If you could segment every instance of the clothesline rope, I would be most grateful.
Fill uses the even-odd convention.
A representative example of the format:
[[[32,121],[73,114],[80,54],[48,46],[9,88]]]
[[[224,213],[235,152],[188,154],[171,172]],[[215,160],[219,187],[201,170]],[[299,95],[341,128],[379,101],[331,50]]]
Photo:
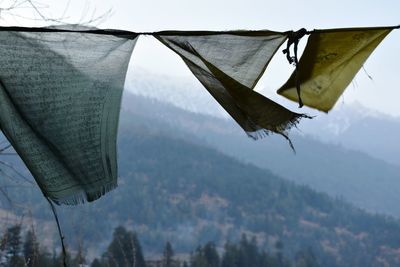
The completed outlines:
[[[0,26],[0,31],[10,31],[33,32],[67,32],[100,34],[113,35],[120,36],[126,38],[135,38],[139,35],[174,35],[179,33],[181,35],[187,34],[192,36],[195,35],[231,34],[252,35],[261,34],[267,32],[271,32],[264,30],[227,30],[219,31],[197,30],[175,30],[151,31],[137,32],[124,30],[108,29],[91,29],[81,30],[65,29],[54,27],[31,27],[9,26]],[[337,28],[333,29],[322,29],[324,30],[317,29],[311,30],[307,30],[307,34],[318,32],[325,32],[341,30],[345,30],[345,28]],[[387,26],[371,27],[367,27],[370,29],[400,29],[400,23],[399,25]],[[290,30],[280,33],[287,34],[295,31]],[[348,28],[351,29],[363,29],[363,26],[358,28]],[[74,25],[70,25],[73,27]]]

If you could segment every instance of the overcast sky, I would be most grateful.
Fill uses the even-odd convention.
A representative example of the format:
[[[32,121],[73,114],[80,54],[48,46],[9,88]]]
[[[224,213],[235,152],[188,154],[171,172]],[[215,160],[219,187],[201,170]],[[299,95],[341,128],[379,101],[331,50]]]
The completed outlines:
[[[37,0],[40,10],[45,16],[57,18],[63,17],[64,21],[74,23],[89,20],[94,12],[95,18],[111,9],[111,14],[97,27],[104,28],[112,28],[136,31],[154,31],[171,29],[182,30],[201,30],[266,29],[279,31],[294,30],[304,27],[309,30],[313,29],[346,27],[400,25],[400,0],[382,0],[378,1],[366,0],[307,1],[303,0],[270,1],[264,0],[236,0],[224,1],[212,0],[192,1],[188,0],[158,1],[144,0],[140,1],[132,0],[94,1],[72,0],[43,1]],[[370,81],[362,69],[339,102],[347,104],[357,101],[370,108],[400,117],[400,106],[398,102],[400,98],[400,48],[400,30],[395,30],[387,37],[367,61],[364,69],[374,78]],[[175,76],[190,76],[189,71],[177,56],[149,36],[140,39],[132,57],[130,71],[140,68],[153,72]],[[257,89],[278,101],[287,104],[283,99],[275,94],[276,89],[287,79],[292,70],[281,53],[277,53]],[[27,20],[20,17],[40,17],[30,9],[26,8],[14,11],[14,17],[2,11],[0,25],[41,26],[42,22],[33,20]],[[5,6],[7,1],[1,1],[0,6]]]

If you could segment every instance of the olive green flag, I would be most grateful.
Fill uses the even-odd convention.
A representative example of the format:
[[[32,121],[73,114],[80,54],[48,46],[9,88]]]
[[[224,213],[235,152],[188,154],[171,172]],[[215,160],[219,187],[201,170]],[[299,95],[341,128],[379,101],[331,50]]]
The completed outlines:
[[[235,31],[222,33],[218,32],[182,32],[176,31],[156,33],[155,37],[178,54],[197,78],[215,99],[252,138],[256,139],[272,132],[280,134],[289,140],[287,134],[287,130],[297,123],[299,119],[306,115],[294,113],[253,90],[274,54],[287,38],[286,34],[269,31]]]
[[[304,105],[326,112],[331,109],[367,59],[374,50],[380,43],[391,31],[394,27],[387,27],[383,28],[363,28],[320,30],[314,30],[308,40],[306,47],[298,65],[298,73],[294,72],[289,79],[278,91],[278,93],[293,101],[298,101],[298,95],[296,89],[296,84],[300,83],[300,95]]]
[[[111,34],[71,31],[53,31],[48,28],[36,29],[24,29],[0,31],[0,123],[1,129],[31,172],[45,196],[57,203],[74,204],[85,201],[93,201],[117,185],[116,138],[122,92],[130,56],[136,42],[136,36],[125,37]]]

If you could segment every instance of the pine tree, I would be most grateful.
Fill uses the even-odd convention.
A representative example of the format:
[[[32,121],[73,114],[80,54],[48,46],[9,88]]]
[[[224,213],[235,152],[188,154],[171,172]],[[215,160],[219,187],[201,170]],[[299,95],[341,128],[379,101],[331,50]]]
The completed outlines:
[[[91,267],[103,267],[103,266],[99,259],[95,258],[90,266]]]
[[[41,266],[39,264],[38,266],[39,254],[39,245],[36,238],[33,228],[27,232],[25,237],[25,241],[23,245],[23,252],[25,260],[26,266],[31,267]]]
[[[4,233],[1,239],[0,244],[0,259],[3,260],[5,258],[6,254],[6,246],[8,242],[7,238],[8,239],[7,233],[8,232]]]
[[[276,254],[277,267],[282,267],[284,266],[283,253],[283,248],[284,246],[282,242],[278,240],[275,244]]]
[[[7,243],[5,244],[6,256],[8,264],[9,267],[19,267],[24,265],[24,261],[22,257],[21,256],[21,227],[20,225],[16,225],[7,229]]]
[[[207,267],[219,267],[220,263],[220,259],[214,243],[213,242],[209,242],[204,246],[203,250],[203,254],[205,258],[207,263]]]
[[[220,259],[214,243],[210,242],[209,242],[203,247],[199,246],[193,254],[192,253],[191,260],[191,267],[219,267],[220,265]]]
[[[56,253],[55,249],[53,249],[51,261],[51,266],[54,267],[58,266],[59,262],[58,261],[57,253]]]
[[[119,225],[114,231],[113,236],[113,240],[109,246],[107,251],[104,256],[106,260],[110,267],[145,267],[145,263],[140,244],[135,233],[128,231],[123,227]]]
[[[191,254],[190,265],[192,267],[206,267],[206,262],[203,254],[203,250],[201,246],[198,246],[195,251]]]
[[[235,244],[232,244],[228,242],[228,243],[225,244],[225,249],[222,260],[221,265],[223,267],[239,267],[238,262],[239,250]]]
[[[164,249],[163,256],[163,267],[173,267],[173,258],[174,254],[171,243],[169,242],[167,242]]]
[[[256,267],[260,265],[259,260],[259,254],[257,246],[257,242],[255,237],[252,238],[251,242],[249,242],[247,237],[246,234],[243,234],[240,241],[239,245],[239,249],[238,266],[241,266]]]

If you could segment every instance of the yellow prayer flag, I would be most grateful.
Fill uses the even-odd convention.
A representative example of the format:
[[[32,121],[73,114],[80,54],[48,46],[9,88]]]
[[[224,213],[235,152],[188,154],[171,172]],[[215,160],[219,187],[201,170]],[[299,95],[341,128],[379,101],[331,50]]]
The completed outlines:
[[[304,105],[326,112],[331,109],[362,66],[369,56],[384,38],[390,33],[393,28],[386,27],[384,28],[361,28],[347,29],[317,30],[311,33],[304,52],[298,65],[298,73],[294,72],[289,79],[278,91],[278,93],[293,101],[298,101],[298,97],[296,89],[296,83],[300,83],[300,94]]]

